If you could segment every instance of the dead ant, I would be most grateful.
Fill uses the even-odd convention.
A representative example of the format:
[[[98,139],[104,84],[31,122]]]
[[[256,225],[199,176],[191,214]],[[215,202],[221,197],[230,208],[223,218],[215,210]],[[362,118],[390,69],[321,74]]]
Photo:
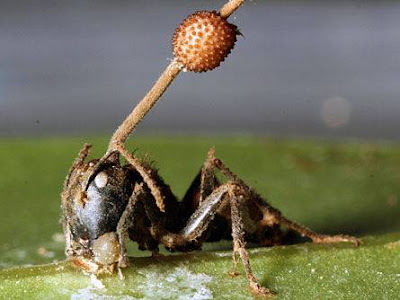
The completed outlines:
[[[66,243],[66,255],[73,264],[93,274],[112,273],[117,270],[122,277],[121,269],[127,266],[128,262],[125,244],[127,238],[138,243],[140,249],[157,253],[159,244],[164,245],[168,250],[185,252],[200,249],[202,243],[227,239],[233,239],[234,266],[237,266],[237,254],[241,260],[252,291],[258,294],[267,295],[272,294],[267,288],[262,287],[252,271],[245,241],[250,241],[263,246],[281,245],[286,237],[281,225],[317,243],[351,242],[357,246],[360,242],[357,238],[345,235],[325,235],[316,233],[311,230],[284,217],[280,211],[271,206],[227,167],[222,160],[216,157],[213,149],[210,150],[204,164],[181,201],[176,198],[169,187],[162,179],[151,165],[137,158],[124,147],[126,139],[183,68],[182,64],[176,59],[170,64],[152,89],[136,107],[113,135],[106,153],[101,159],[86,161],[92,147],[86,144],[73,164],[64,183],[62,195],[62,220]],[[219,15],[226,19],[243,1],[229,1],[221,10]],[[222,182],[216,178],[216,172],[220,172],[227,181]],[[121,165],[120,156],[127,160],[127,165]]]

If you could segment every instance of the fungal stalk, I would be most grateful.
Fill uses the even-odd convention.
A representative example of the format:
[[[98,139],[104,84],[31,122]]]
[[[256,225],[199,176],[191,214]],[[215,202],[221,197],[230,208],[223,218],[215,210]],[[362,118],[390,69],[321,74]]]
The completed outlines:
[[[220,62],[227,56],[233,47],[236,40],[236,26],[230,24],[225,20],[244,3],[244,0],[230,0],[220,9],[219,13],[213,12],[207,12],[217,19],[216,32],[211,32],[214,38],[224,38],[224,23],[228,31],[229,37],[225,37],[227,46],[220,54],[219,44],[208,37],[214,25],[213,20],[198,18],[196,24],[196,13],[185,19],[177,30],[174,36],[174,58],[164,71],[151,89],[126,118],[117,129],[110,140],[107,153],[104,156],[108,156],[110,152],[117,151],[122,148],[126,140],[145,116],[162,96],[169,86],[182,70],[191,70],[197,72],[207,71],[219,66]],[[203,27],[197,29],[208,31],[206,32],[196,31],[198,43],[190,44],[196,38],[188,34],[182,34],[182,30],[186,30],[191,24],[196,26]],[[187,43],[187,49],[182,50],[187,52],[192,56],[192,60],[188,61],[187,56],[178,49],[177,45],[178,41],[183,44]],[[193,62],[194,59],[199,64],[203,64],[203,68],[197,69]],[[203,46],[198,50],[192,48],[200,47]],[[207,13],[203,12],[203,15]]]

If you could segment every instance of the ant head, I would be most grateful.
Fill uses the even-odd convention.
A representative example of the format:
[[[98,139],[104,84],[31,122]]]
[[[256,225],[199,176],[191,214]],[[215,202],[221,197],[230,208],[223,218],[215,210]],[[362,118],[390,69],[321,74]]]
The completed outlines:
[[[106,160],[97,160],[85,161],[89,151],[85,151],[85,155],[81,155],[72,168],[64,186],[62,206],[64,231],[67,236],[67,255],[71,258],[76,260],[90,272],[94,269],[97,274],[98,268],[109,267],[117,262],[119,256],[120,246],[117,232],[119,224],[125,222],[121,219],[133,190],[133,169],[126,167],[120,167],[118,155],[110,155]]]

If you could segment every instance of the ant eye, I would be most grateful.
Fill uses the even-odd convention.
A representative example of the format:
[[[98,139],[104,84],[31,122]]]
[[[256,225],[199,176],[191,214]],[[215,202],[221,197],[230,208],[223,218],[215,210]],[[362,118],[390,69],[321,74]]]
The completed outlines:
[[[103,188],[107,185],[108,181],[108,175],[103,171],[97,174],[94,180],[95,183],[98,188]]]

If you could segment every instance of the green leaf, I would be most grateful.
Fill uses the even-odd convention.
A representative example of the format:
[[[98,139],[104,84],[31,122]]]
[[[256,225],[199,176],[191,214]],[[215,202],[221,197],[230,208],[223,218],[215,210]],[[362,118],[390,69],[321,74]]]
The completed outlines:
[[[363,245],[356,249],[347,244],[325,245],[302,244],[293,246],[254,249],[250,250],[254,271],[263,284],[276,292],[278,299],[399,299],[400,265],[400,234],[386,234],[400,231],[400,171],[400,146],[388,143],[339,142],[288,140],[242,137],[238,138],[164,137],[140,137],[132,140],[128,146],[142,156],[148,154],[177,195],[182,196],[201,165],[209,147],[215,146],[217,155],[237,174],[286,216],[322,233],[341,233],[365,236]],[[121,281],[114,277],[99,278],[106,289],[101,289],[96,281],[91,282],[89,277],[61,262],[64,258],[60,219],[60,193],[63,180],[70,165],[84,142],[92,142],[94,146],[92,157],[100,157],[106,148],[107,138],[71,139],[0,140],[0,204],[0,299],[17,298],[45,299],[108,295],[113,299],[146,298],[205,298],[211,294],[214,298],[239,299],[251,298],[245,277],[230,278],[227,274],[232,268],[230,243],[204,246],[205,251],[156,259],[137,257],[150,255],[136,250],[136,244],[129,243],[129,254],[134,257],[131,267],[124,271],[127,280]],[[45,265],[26,267],[27,264]]]
[[[240,275],[232,279],[227,273],[232,270],[231,250],[198,252],[182,255],[166,256],[155,258],[131,258],[131,266],[123,271],[125,279],[121,280],[116,276],[102,276],[98,280],[72,268],[67,262],[38,266],[15,268],[0,270],[0,294],[1,298],[42,299],[94,299],[102,296],[106,299],[228,299],[252,299],[245,276]],[[363,238],[363,246],[356,248],[349,244],[331,245],[318,245],[309,243],[297,245],[268,248],[255,248],[250,250],[253,269],[263,284],[275,291],[277,299],[398,299],[400,292],[400,233],[376,237]]]

